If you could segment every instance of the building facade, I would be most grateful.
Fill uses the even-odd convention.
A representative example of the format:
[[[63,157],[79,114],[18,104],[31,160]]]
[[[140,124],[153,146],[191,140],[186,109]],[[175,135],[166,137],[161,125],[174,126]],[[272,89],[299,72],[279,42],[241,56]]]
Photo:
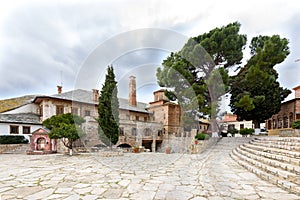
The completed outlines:
[[[19,135],[24,136],[29,142],[31,133],[42,127],[42,124],[39,119],[39,115],[32,113],[19,113],[11,114],[4,113],[0,114],[0,135]]]
[[[181,125],[181,107],[177,104],[169,101],[165,95],[165,90],[159,90],[154,92],[154,101],[149,103],[137,102],[136,81],[135,76],[131,76],[129,80],[129,93],[128,99],[119,98],[119,140],[116,146],[126,146],[130,147],[137,146],[143,146],[151,151],[163,151],[168,146],[172,146],[175,153],[176,152],[188,151],[189,145],[194,139],[196,132],[193,134],[184,131]],[[98,135],[98,125],[97,121],[98,115],[98,107],[99,91],[95,89],[90,91],[79,89],[67,92],[62,92],[62,87],[58,85],[57,94],[48,96],[46,95],[36,96],[30,104],[24,105],[24,107],[9,111],[11,115],[20,115],[20,112],[27,112],[27,115],[35,115],[35,126],[31,126],[29,133],[31,133],[42,127],[42,122],[52,116],[68,113],[76,114],[84,118],[86,122],[81,125],[86,134],[80,140],[77,145],[83,145],[87,147],[91,147],[102,144]],[[208,123],[199,121],[203,130],[207,129]],[[19,134],[22,132],[21,127],[17,132],[13,126],[10,130]],[[7,127],[6,133],[9,133],[9,128]],[[0,125],[1,123],[1,115],[0,117]]]
[[[236,128],[234,129],[240,130],[246,128],[253,128],[253,124],[252,121],[238,121],[237,119],[237,115],[228,113],[229,114],[224,115],[223,119],[222,120],[218,122],[219,126],[222,126],[222,131],[226,132],[230,129]]]
[[[291,100],[284,102],[281,104],[281,108],[279,112],[271,117],[270,119],[266,120],[266,126],[269,135],[279,135],[279,131],[282,130],[287,129],[291,129],[291,126],[294,121],[300,119],[300,86],[298,86],[292,89],[295,91],[295,98]]]

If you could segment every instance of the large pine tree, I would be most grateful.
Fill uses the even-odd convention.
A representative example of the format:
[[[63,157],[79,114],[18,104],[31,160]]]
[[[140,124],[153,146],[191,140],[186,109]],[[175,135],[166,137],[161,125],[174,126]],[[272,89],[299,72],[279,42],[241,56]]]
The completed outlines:
[[[187,121],[185,116],[191,116],[190,119],[194,119],[195,115],[210,116],[212,121],[216,118],[216,114],[218,111],[218,99],[228,91],[229,78],[227,68],[240,64],[243,57],[243,50],[246,43],[246,35],[239,34],[240,26],[239,22],[234,22],[220,28],[216,28],[208,32],[189,39],[182,49],[178,52],[173,52],[162,62],[162,67],[158,68],[157,73],[158,84],[163,87],[172,88],[166,92],[166,96],[171,100],[178,100],[178,102],[184,110],[184,114],[182,120],[184,123]],[[212,123],[214,132],[216,128],[215,123]],[[190,126],[190,122],[184,125]]]
[[[98,130],[101,141],[107,145],[116,144],[118,140],[119,132],[119,104],[117,96],[118,91],[117,88],[117,83],[115,80],[115,76],[113,68],[113,66],[108,66],[105,81],[100,94],[99,101],[98,110],[99,116],[98,120],[99,126],[99,130]]]
[[[238,116],[238,120],[253,120],[256,129],[260,129],[260,123],[269,118],[280,111],[281,103],[290,93],[290,91],[281,87],[278,81],[278,74],[274,68],[278,64],[284,61],[289,54],[288,40],[277,35],[270,36],[259,36],[252,39],[250,47],[252,56],[248,62],[231,81],[231,100],[230,104],[232,112]]]

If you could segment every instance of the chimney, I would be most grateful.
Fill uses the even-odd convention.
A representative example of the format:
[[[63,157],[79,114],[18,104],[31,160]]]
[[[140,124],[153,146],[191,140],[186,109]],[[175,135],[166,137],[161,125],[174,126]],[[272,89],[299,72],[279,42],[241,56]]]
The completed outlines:
[[[135,78],[137,77],[132,76],[128,77],[130,78],[129,87],[129,105],[131,106],[135,106],[137,105],[136,96],[136,82]]]
[[[61,94],[62,92],[62,86],[57,86],[58,94]]]
[[[98,101],[99,97],[99,90],[95,89],[92,89],[92,100],[94,101]]]
[[[295,90],[295,98],[300,98],[300,86],[298,86],[292,89]]]

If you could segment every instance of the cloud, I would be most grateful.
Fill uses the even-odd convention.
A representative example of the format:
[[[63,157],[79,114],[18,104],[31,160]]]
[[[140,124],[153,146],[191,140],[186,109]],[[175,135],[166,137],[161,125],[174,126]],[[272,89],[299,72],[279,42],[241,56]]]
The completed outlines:
[[[7,5],[3,4],[0,10],[0,99],[24,94],[35,93],[50,94],[56,92],[56,85],[61,83],[60,72],[63,71],[63,90],[65,91],[80,87],[87,89],[96,88],[100,89],[105,73],[105,69],[108,64],[114,64],[117,77],[125,81],[123,85],[127,86],[125,75],[132,73],[137,76],[137,81],[155,79],[155,66],[159,65],[169,52],[181,47],[184,43],[183,39],[178,40],[177,35],[181,35],[183,38],[196,36],[212,29],[234,21],[240,21],[242,25],[241,33],[248,34],[248,43],[253,36],[260,34],[279,34],[290,39],[291,53],[285,62],[277,67],[282,85],[291,88],[300,83],[298,79],[300,61],[296,64],[294,60],[300,57],[299,47],[300,43],[299,37],[300,14],[298,14],[299,6],[297,1],[287,2],[280,0],[270,2],[254,1],[241,2],[236,0],[222,1],[217,0],[209,1],[161,1],[156,0],[150,1],[135,0],[131,1],[97,1],[89,0],[84,2],[80,1],[26,1],[12,1]],[[148,90],[157,86],[149,87],[146,82],[141,85],[143,95]],[[244,61],[250,56],[246,53]],[[152,68],[152,71],[140,71]],[[124,86],[120,91],[126,91]],[[162,32],[149,31],[151,29]]]

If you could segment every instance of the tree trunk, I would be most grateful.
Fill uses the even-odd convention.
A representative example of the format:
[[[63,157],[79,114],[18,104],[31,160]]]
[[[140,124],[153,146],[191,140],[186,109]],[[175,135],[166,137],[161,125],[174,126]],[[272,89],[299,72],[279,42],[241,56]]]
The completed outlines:
[[[69,155],[72,156],[73,154],[73,148],[72,150],[73,146],[73,141],[71,140],[67,141],[69,142],[68,149],[69,147]]]
[[[254,130],[255,130],[254,134],[257,135],[259,135],[260,131],[260,121],[258,120],[253,120],[254,126]]]

